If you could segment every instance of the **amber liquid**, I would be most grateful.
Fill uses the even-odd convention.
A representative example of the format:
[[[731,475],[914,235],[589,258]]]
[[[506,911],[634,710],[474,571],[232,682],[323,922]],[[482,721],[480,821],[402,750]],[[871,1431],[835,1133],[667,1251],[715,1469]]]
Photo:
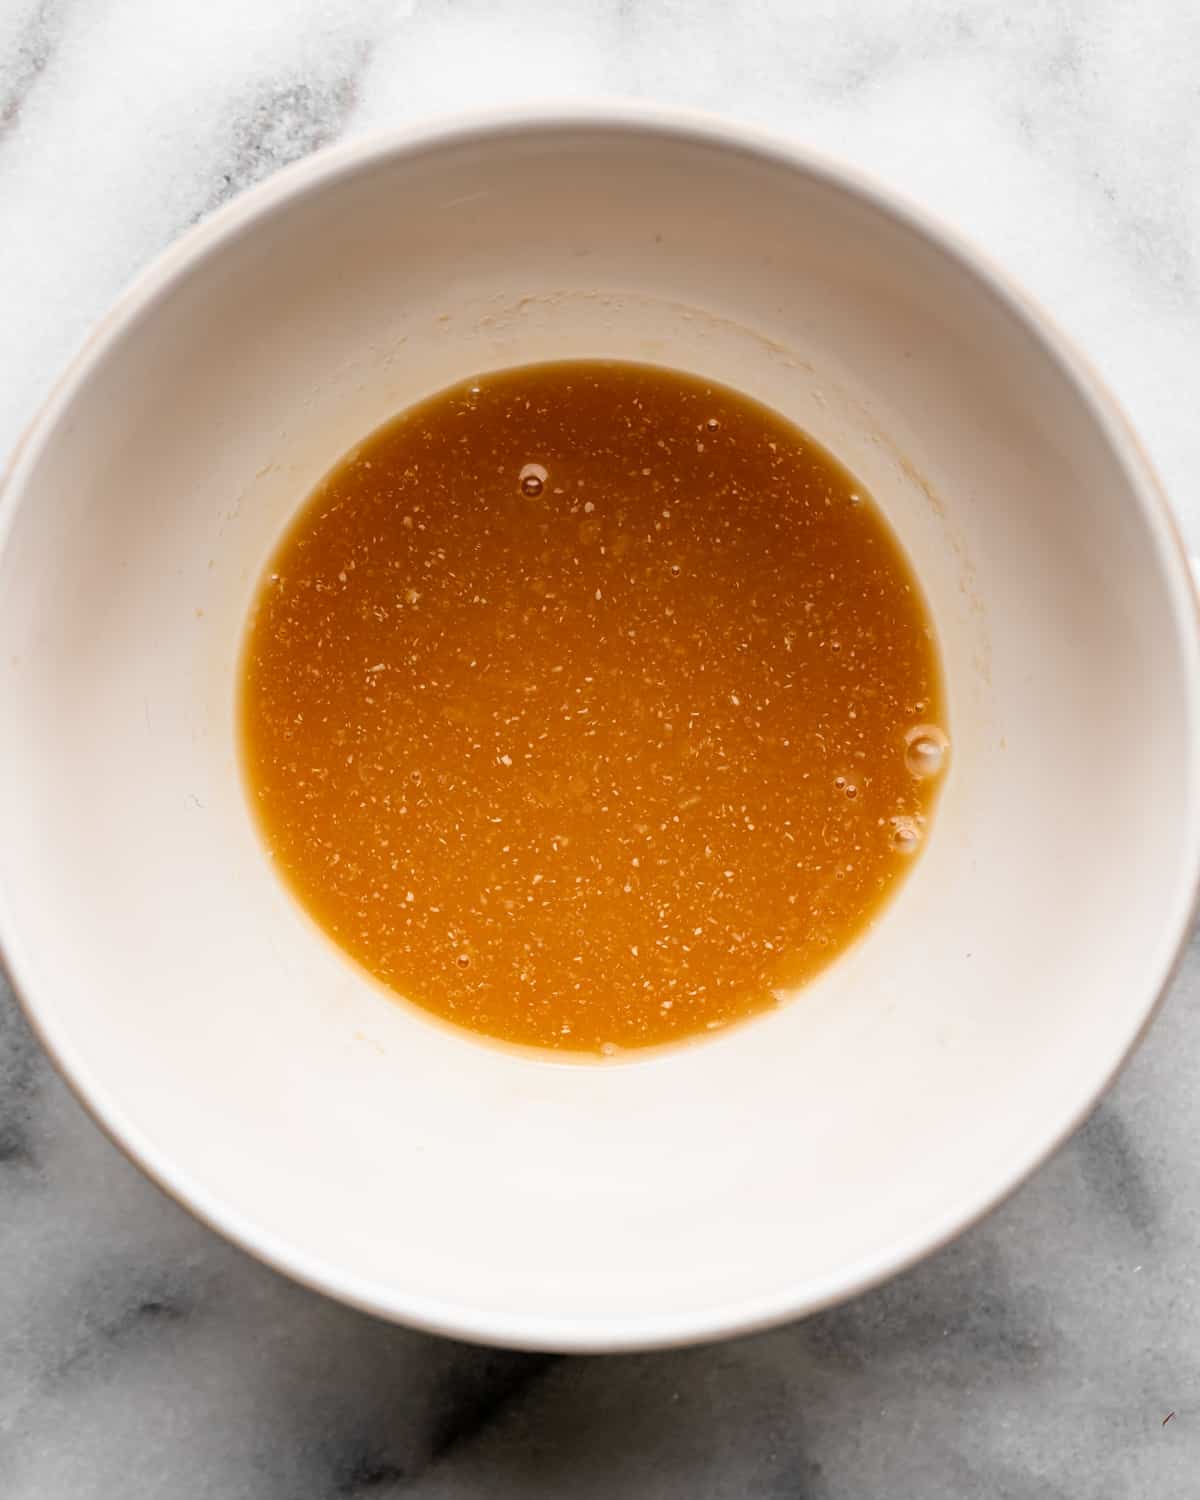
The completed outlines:
[[[657,367],[586,361],[493,372],[438,394],[371,435],[322,481],[274,552],[250,622],[242,680],[243,756],[252,797],[276,865],[315,920],[364,967],[409,1000],[462,1027],[522,1045],[595,1052],[644,1047],[715,1030],[773,1005],[831,961],[869,924],[919,848],[944,758],[939,663],[919,589],[888,527],[864,490],[810,438],[765,408],[728,389]]]

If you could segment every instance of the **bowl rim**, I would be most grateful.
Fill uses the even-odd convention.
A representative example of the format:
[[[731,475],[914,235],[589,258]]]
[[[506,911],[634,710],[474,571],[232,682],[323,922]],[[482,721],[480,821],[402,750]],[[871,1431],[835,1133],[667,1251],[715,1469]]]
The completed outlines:
[[[457,113],[361,136],[323,148],[248,189],[177,238],[142,270],[91,331],[19,439],[0,480],[0,554],[6,546],[29,478],[77,393],[119,339],[154,310],[199,263],[239,237],[276,208],[300,196],[395,159],[478,142],[570,131],[623,134],[715,148],[797,173],[857,199],[931,245],[989,294],[1057,368],[1103,434],[1130,490],[1154,547],[1186,669],[1184,716],[1191,741],[1200,739],[1200,614],[1188,557],[1161,483],[1126,417],[1101,378],[1028,293],[960,233],[869,174],[776,132],[703,112],[635,101],[609,100],[538,103]],[[1015,1150],[1001,1172],[914,1234],[825,1276],[683,1312],[596,1321],[480,1307],[470,1301],[419,1297],[302,1252],[196,1182],[135,1125],[77,1052],[66,1027],[42,1012],[30,955],[23,945],[0,870],[0,963],[33,1031],[82,1105],[110,1139],[163,1191],[218,1233],[280,1273],[353,1307],[420,1330],[495,1346],[574,1353],[619,1352],[683,1346],[756,1331],[822,1310],[875,1287],[951,1241],[1010,1196],[1081,1124],[1140,1043],[1182,960],[1200,899],[1200,778],[1193,769],[1179,799],[1190,848],[1147,947],[1145,990],[1129,1034],[1079,1093],[1066,1101],[1036,1147]]]

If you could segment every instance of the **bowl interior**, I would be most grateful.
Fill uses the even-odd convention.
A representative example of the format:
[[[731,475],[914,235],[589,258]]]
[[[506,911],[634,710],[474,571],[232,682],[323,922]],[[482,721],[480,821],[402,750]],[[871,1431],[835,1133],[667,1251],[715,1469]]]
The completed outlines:
[[[1196,855],[1194,636],[1186,578],[1131,442],[1002,292],[870,195],[825,173],[704,130],[564,121],[440,135],[320,161],[235,206],[162,263],[88,349],[26,444],[9,484],[10,532],[0,565],[0,712],[7,727],[0,790],[0,907],[7,957],[44,1035],[97,1112],[153,1172],[218,1225],[294,1273],[386,1314],[499,1342],[582,1348],[667,1342],[812,1308],[906,1262],[993,1201],[1077,1118],[1137,1035],[1169,966],[1190,904]],[[871,488],[911,555],[936,619],[947,675],[954,759],[926,853],[873,932],[788,1007],[711,1042],[621,1066],[556,1065],[459,1038],[375,989],[311,927],[272,873],[247,813],[233,739],[234,673],[245,613],[266,554],[315,481],[348,446],[406,404],[474,371],[562,356],[613,356],[671,364],[742,388],[812,431]]]

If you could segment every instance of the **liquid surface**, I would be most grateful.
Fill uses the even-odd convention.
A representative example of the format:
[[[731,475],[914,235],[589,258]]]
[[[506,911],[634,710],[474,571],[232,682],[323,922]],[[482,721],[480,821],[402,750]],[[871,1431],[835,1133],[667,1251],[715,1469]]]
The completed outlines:
[[[324,480],[276,549],[247,636],[242,682],[243,749],[250,791],[275,863],[316,921],[367,969],[407,998],[458,1025],[520,1044],[608,1053],[712,1031],[769,1006],[824,966],[863,930],[918,851],[946,754],[938,661],[920,593],[886,523],[848,474],[800,430],[730,390],[656,367],[575,361],[493,373],[439,394],[373,434]]]

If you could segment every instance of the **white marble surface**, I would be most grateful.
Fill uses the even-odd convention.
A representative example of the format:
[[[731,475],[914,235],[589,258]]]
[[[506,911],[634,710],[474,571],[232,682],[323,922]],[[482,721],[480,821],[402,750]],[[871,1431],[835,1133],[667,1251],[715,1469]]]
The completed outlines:
[[[8,1499],[332,1500],[344,1496],[802,1500],[1151,1500],[1196,1500],[1200,1476],[1200,947],[1196,947],[1149,1042],[1090,1124],[1009,1205],[927,1265],[853,1305],[763,1337],[672,1355],[571,1361],[478,1351],[379,1325],[291,1286],[218,1241],[145,1183],[88,1122],[42,1058],[8,997],[0,995],[0,1493]],[[956,0],[285,0],[0,0],[0,452],[9,446],[82,334],[144,260],[231,193],[326,141],[437,110],[533,96],[621,93],[711,107],[779,127],[887,176],[978,239],[1044,299],[1090,352],[1136,419],[1194,543],[1200,547],[1200,435],[1195,392],[1200,346],[1200,10],[1192,0],[1049,0],[1035,6]]]

